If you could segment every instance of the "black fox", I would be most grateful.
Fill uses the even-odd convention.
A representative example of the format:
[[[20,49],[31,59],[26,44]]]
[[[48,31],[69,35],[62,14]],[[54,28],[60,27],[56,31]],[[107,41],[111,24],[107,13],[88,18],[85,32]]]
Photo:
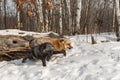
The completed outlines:
[[[54,49],[52,44],[48,42],[41,44],[36,46],[31,49],[31,51],[28,51],[27,55],[25,57],[22,61],[23,63],[27,60],[26,59],[34,60],[41,59],[42,61],[43,66],[46,66],[46,59],[48,62],[53,54],[54,50]]]

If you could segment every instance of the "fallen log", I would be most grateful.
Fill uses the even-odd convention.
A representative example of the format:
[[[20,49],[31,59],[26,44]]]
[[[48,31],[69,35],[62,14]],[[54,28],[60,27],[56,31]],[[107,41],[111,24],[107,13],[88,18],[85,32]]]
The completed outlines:
[[[0,61],[5,61],[3,60],[8,61],[16,59],[24,58],[26,54],[28,51],[29,50],[31,50],[30,45],[30,41],[41,37],[47,37],[54,38],[58,38],[62,37],[60,36],[56,33],[52,32],[48,32],[48,33],[35,34],[31,35],[20,36],[14,35],[0,35]]]

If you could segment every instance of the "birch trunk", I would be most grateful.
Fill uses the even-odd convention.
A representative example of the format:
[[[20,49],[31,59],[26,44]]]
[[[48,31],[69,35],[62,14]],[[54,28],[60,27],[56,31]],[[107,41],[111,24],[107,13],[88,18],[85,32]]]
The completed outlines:
[[[22,25],[21,26],[20,17],[20,11],[17,11],[17,17],[19,29],[20,29]]]
[[[61,1],[57,0],[54,4],[53,13],[54,17],[53,15],[54,20],[53,23],[54,21],[54,26],[55,32],[59,33],[60,35],[61,26],[62,28],[61,24],[60,19],[61,21],[61,13],[60,15],[61,11],[60,12],[61,8]]]
[[[69,20],[70,22],[69,18],[70,14],[69,15],[70,7],[70,0],[66,1],[68,0],[63,0],[61,8],[62,8],[62,16],[61,14],[62,18],[62,34],[65,35],[70,34],[70,29]],[[68,8],[68,6],[69,6],[69,7]]]
[[[76,0],[76,9],[75,22],[75,27],[74,31],[75,33],[79,33],[80,28],[80,24],[81,12],[81,4],[82,0]]]
[[[118,25],[116,27],[116,32],[117,40],[120,41],[120,10],[119,3],[120,1],[119,0],[115,0],[115,5],[116,17],[117,23]]]
[[[48,13],[45,8],[46,0],[42,0],[42,8],[43,18],[44,26],[44,30],[45,32],[48,31],[48,16],[47,15]]]
[[[4,0],[4,25],[6,29],[6,0]]]
[[[81,4],[82,0],[73,0],[75,1],[71,1],[71,6],[73,7],[71,7],[72,21],[72,26],[73,28],[72,33],[74,34],[78,34],[80,31],[80,24],[81,10]]]
[[[72,27],[71,29],[72,25],[72,17],[70,9],[71,9],[70,2],[72,0],[66,0],[66,6],[68,10],[68,25],[69,33],[68,34],[72,35],[72,29],[71,31]]]
[[[60,26],[60,30],[59,33],[62,34],[63,33],[62,30],[62,26],[63,28],[62,23],[62,13],[63,7],[62,9],[63,4],[63,0],[61,0],[60,3],[60,8],[59,12],[60,24],[59,22]]]
[[[4,0],[1,0],[0,3],[0,29],[5,29],[4,22],[4,9],[3,11]]]
[[[41,4],[41,0],[36,0],[34,1],[35,7],[35,11],[37,19],[36,30],[36,31],[41,32],[42,30],[42,25],[40,25],[41,23],[40,18],[41,20],[42,15],[41,14],[43,13],[40,13],[40,10],[43,10],[41,8],[43,7],[39,4]]]
[[[37,16],[38,20],[37,18],[38,22],[38,26],[39,28],[38,27],[39,30],[37,31],[44,32],[43,20],[42,7],[42,0],[36,0],[36,8]]]
[[[112,27],[112,32],[116,31],[115,30],[115,1],[113,1],[113,19],[112,24],[113,22]]]
[[[43,20],[42,7],[42,2],[43,1],[39,0],[40,5],[39,9],[40,13],[40,26],[42,33],[44,31]]]

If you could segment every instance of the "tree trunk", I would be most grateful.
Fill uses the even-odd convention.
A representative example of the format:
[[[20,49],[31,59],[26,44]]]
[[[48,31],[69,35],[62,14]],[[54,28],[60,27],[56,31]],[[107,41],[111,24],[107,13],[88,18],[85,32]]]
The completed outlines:
[[[3,13],[4,9],[3,11],[4,0],[1,0],[0,3],[0,29],[5,29],[4,22],[4,11]]]
[[[73,34],[78,34],[80,31],[80,24],[81,10],[81,4],[82,0],[73,0],[75,1],[71,1],[71,5],[72,7],[71,8],[72,20]]]
[[[116,16],[117,23],[116,27],[116,31],[117,41],[120,41],[120,10],[119,3],[120,1],[119,0],[115,0],[115,4]]]
[[[67,19],[67,23],[68,27],[67,27],[69,31],[69,33],[67,30],[67,34],[72,35],[72,29],[71,31],[72,27],[72,20],[71,9],[70,11],[71,7],[70,4],[71,0],[65,0],[65,6],[66,4],[65,8],[66,6],[65,11],[68,11],[66,13]]]
[[[47,15],[48,13],[45,6],[46,6],[46,0],[42,0],[42,8],[43,18],[44,26],[44,30],[45,32],[48,31],[48,16]]]
[[[21,22],[20,17],[20,11],[17,11],[17,17],[18,25],[17,25],[19,28],[19,30],[22,26],[20,20]]]
[[[69,22],[70,21],[69,19],[70,17],[68,16],[71,16],[70,11],[70,0],[63,0],[61,7],[62,7],[62,16],[61,14],[62,18],[62,34],[65,35],[70,34],[70,28],[71,30]],[[68,6],[69,6],[69,7],[68,8]]]
[[[81,4],[82,0],[76,0],[76,9],[75,22],[75,27],[74,31],[75,33],[79,33],[80,28],[80,24],[81,12]]]
[[[61,27],[62,22],[60,22],[61,20],[61,1],[56,1],[56,3],[54,3],[53,13],[54,17],[53,15],[53,20],[55,32],[59,33],[60,35],[60,31],[62,26]]]
[[[112,27],[112,32],[116,31],[115,30],[115,1],[113,1],[113,17],[112,24],[113,22]]]
[[[63,28],[62,22],[63,23],[62,19],[63,11],[63,6],[62,8],[63,4],[63,0],[60,1],[60,5],[59,16],[59,20],[60,18],[59,23],[60,25],[59,34],[62,34],[63,32],[62,30]]]
[[[39,24],[41,24],[40,21],[40,20],[42,16],[40,15],[43,13],[40,13],[40,10],[42,10],[41,7],[42,9],[41,0],[35,0],[34,3],[35,8],[34,11],[35,9],[36,19],[36,24],[35,28],[36,26],[35,31],[37,31],[41,32],[42,30],[42,25]],[[40,16],[41,16],[41,17],[40,18]]]
[[[42,11],[42,0],[38,0],[38,9],[40,21],[39,20],[40,25],[39,25],[41,33],[42,32],[44,32],[44,25],[42,24],[44,24]]]
[[[6,29],[6,0],[4,0],[4,25]]]

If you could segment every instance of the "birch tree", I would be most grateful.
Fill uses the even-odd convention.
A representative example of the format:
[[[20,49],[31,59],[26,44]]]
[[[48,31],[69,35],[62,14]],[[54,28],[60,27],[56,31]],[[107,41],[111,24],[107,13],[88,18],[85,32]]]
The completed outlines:
[[[40,31],[43,32],[44,31],[43,20],[42,7],[42,0],[36,0],[38,1],[37,6],[38,4],[38,12],[39,16],[38,19],[40,20],[39,23]]]
[[[4,21],[4,6],[3,8],[4,4],[4,0],[1,0],[0,3],[0,29],[4,29],[5,28]]]
[[[71,16],[70,11],[70,0],[63,0],[62,7],[62,33],[63,35],[70,34],[70,28],[71,30],[70,25],[71,27],[70,22],[71,18],[69,17]],[[72,22],[72,21],[71,20],[71,22]]]
[[[71,2],[71,10],[72,20],[73,34],[79,33],[80,29],[80,23],[81,9],[81,4],[82,0],[71,0],[70,4]]]
[[[117,24],[116,27],[116,31],[117,41],[120,41],[120,9],[119,4],[120,0],[115,0],[115,5],[116,17]]]
[[[6,0],[4,0],[4,23],[6,29]]]
[[[42,0],[36,0],[32,3],[34,3],[36,16],[37,17],[36,20],[37,18],[36,22],[37,20],[36,31],[43,32],[44,30],[44,28],[42,24],[43,24],[43,16],[42,11],[42,7],[41,3],[42,5]]]
[[[79,33],[80,27],[80,23],[81,11],[81,4],[82,0],[76,0],[76,10],[75,23],[75,32]]]
[[[115,1],[113,1],[113,13],[112,26],[112,30],[114,33],[115,29]]]

